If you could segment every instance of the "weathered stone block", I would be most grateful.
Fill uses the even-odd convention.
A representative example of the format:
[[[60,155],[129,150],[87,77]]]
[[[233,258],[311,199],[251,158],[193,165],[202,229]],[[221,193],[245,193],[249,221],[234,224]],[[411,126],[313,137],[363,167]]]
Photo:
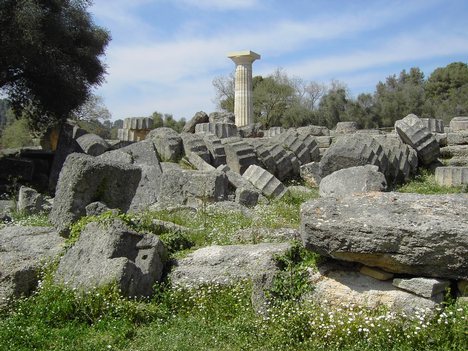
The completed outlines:
[[[466,279],[468,275],[468,217],[459,215],[466,212],[468,194],[440,195],[425,195],[398,193],[373,193],[339,198],[323,198],[305,203],[301,209],[301,234],[305,247],[322,255],[342,260],[362,263],[368,266],[379,267],[389,272],[410,274],[418,276],[437,277],[449,279]]]
[[[421,118],[420,120],[428,130],[432,133],[444,133],[444,124],[442,120],[433,118]]]
[[[163,173],[161,182],[162,184],[160,194],[158,201],[163,206],[168,206],[187,205],[197,207],[207,203],[227,200],[227,177],[222,171],[212,171],[208,172],[184,170],[172,169]]]
[[[447,133],[447,145],[467,145],[468,143],[468,129],[467,131],[463,131],[465,130],[454,133]]]
[[[431,298],[441,293],[444,293],[446,289],[450,287],[450,280],[434,279],[418,277],[416,278],[408,278],[410,279],[398,278],[394,279],[392,284],[396,287],[413,293],[417,295],[422,297]]]
[[[353,121],[348,121],[346,122],[338,122],[336,126],[335,131],[336,135],[345,134],[352,134],[356,132],[359,128],[357,123]]]
[[[395,129],[403,142],[409,145],[417,151],[418,157],[421,163],[427,165],[437,160],[440,150],[439,144],[435,138],[416,115],[410,114],[401,120],[395,121]]]
[[[136,166],[120,163],[113,163],[95,158],[91,156],[83,154],[71,154],[67,159],[60,175],[53,207],[49,217],[50,220],[62,235],[68,236],[68,226],[86,214],[85,208],[89,204],[96,201],[101,201],[111,208],[117,208],[125,212],[129,209],[140,182],[142,173],[141,169]]]
[[[435,171],[435,178],[436,182],[440,185],[447,186],[459,186],[463,185],[468,184],[468,167],[437,167]]]
[[[387,183],[384,175],[378,171],[378,166],[369,165],[364,166],[352,167],[337,171],[323,178],[320,183],[319,188],[320,197],[341,197],[356,193],[363,193],[377,191],[385,191],[387,188]]]
[[[385,271],[374,267],[362,266],[359,272],[362,274],[369,276],[378,280],[385,281],[392,279],[394,276],[394,274]]]
[[[267,197],[272,197],[276,198],[281,197],[287,192],[287,188],[273,175],[267,171],[260,167],[255,165],[251,165],[245,172],[242,176],[249,181]]]
[[[192,118],[192,119],[187,122],[184,127],[183,130],[184,133],[195,133],[195,128],[197,124],[202,123],[208,123],[209,121],[209,117],[205,112],[201,111],[198,111]]]
[[[141,234],[129,229],[121,220],[115,220],[109,224],[90,223],[83,229],[77,242],[65,254],[61,259],[55,277],[56,281],[80,290],[89,291],[115,282],[126,297],[146,297],[151,296],[153,292],[152,288],[155,283],[161,280],[163,270],[167,257],[166,249],[157,236],[152,234]]]
[[[89,133],[91,134],[85,134],[76,139],[76,141],[83,151],[87,154],[93,156],[98,156],[110,149],[110,145],[101,137],[95,134]]]
[[[246,142],[241,140],[232,143],[228,143],[224,144],[226,155],[226,162],[230,169],[242,175],[248,167],[252,165],[256,165],[258,162],[256,154],[252,146]]]
[[[31,227],[9,226],[0,230],[0,307],[6,305],[10,299],[22,296],[29,296],[36,287],[40,276],[40,271],[44,263],[53,259],[60,254],[63,249],[64,241],[52,227]]]
[[[147,135],[146,139],[150,139],[154,142],[156,149],[161,159],[162,160],[168,162],[178,162],[182,158],[183,154],[183,146],[182,139],[178,133],[172,129],[163,127],[164,128],[158,128],[153,130]]]
[[[468,130],[468,116],[460,116],[458,117],[454,117],[450,122],[450,128],[452,132],[460,131],[464,130]]]

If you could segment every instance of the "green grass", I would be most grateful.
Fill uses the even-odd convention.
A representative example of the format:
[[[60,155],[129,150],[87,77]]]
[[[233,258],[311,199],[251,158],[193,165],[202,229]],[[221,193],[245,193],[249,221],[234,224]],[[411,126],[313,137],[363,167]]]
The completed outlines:
[[[318,256],[294,243],[288,252],[276,257],[280,271],[267,294],[268,310],[266,314],[255,313],[251,300],[253,286],[247,281],[231,286],[204,286],[191,290],[171,287],[167,282],[155,286],[155,294],[151,299],[141,300],[123,298],[114,284],[84,294],[53,283],[54,264],[45,270],[38,290],[30,297],[17,300],[6,309],[0,311],[0,350],[133,350],[137,351],[168,350],[368,350],[374,351],[401,350],[464,350],[468,344],[467,320],[468,306],[452,304],[432,314],[420,313],[412,317],[388,312],[382,309],[368,310],[350,306],[328,309],[315,305],[304,297],[314,288],[307,283],[308,271],[315,266]],[[159,233],[173,255],[180,255],[188,250],[216,243],[223,244],[237,244],[234,234],[239,229],[253,227],[279,228],[284,226],[294,228],[299,225],[299,210],[301,203],[318,195],[299,193],[257,207],[249,218],[237,212],[219,213],[203,209],[195,213],[187,211],[163,211],[117,216],[136,230],[154,231],[151,221],[155,218],[172,221],[191,229],[187,234]],[[85,225],[92,221],[105,222],[114,218],[116,214],[106,213],[100,216],[84,218],[72,226],[70,245],[77,239]]]
[[[454,187],[442,186],[436,183],[434,173],[428,170],[424,169],[420,169],[418,174],[411,180],[405,184],[395,189],[399,192],[407,193],[430,194],[446,194],[466,192],[468,188],[460,187]]]

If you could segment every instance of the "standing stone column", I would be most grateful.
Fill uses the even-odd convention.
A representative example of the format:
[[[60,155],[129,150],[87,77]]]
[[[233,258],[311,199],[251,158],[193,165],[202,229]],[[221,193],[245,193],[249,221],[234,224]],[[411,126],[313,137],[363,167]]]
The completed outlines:
[[[236,65],[235,84],[235,100],[234,104],[235,124],[238,128],[246,125],[253,124],[253,110],[252,87],[252,64],[255,60],[260,59],[260,55],[251,51],[238,51],[229,53],[228,57],[233,60]]]

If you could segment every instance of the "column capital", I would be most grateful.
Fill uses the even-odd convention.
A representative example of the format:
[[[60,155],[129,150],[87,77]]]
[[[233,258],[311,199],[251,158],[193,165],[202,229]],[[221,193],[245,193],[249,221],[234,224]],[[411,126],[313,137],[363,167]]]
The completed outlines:
[[[243,50],[245,51],[239,51],[229,52],[227,57],[231,59],[237,64],[247,63],[251,63],[258,59],[262,58],[261,57],[260,55],[252,51],[248,50]]]

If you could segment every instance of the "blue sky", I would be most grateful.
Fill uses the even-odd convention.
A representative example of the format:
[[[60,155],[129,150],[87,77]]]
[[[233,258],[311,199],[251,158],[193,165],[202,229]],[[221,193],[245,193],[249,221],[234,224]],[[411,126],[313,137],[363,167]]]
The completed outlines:
[[[353,97],[362,92],[372,92],[376,84],[392,74],[417,66],[428,76],[434,69],[456,61],[468,62],[468,0],[347,1],[327,0],[95,0],[90,10],[96,23],[110,30],[112,38],[104,60],[108,67],[106,82],[94,92],[102,96],[114,119],[132,116],[147,116],[156,111],[173,114],[175,118],[190,118],[199,110],[209,113],[216,110],[212,81],[216,76],[227,75],[233,71],[234,64],[227,56],[228,51],[253,50],[263,57],[254,63],[253,75],[267,75],[280,67],[289,75],[312,81],[328,83],[333,79],[346,83]]]

